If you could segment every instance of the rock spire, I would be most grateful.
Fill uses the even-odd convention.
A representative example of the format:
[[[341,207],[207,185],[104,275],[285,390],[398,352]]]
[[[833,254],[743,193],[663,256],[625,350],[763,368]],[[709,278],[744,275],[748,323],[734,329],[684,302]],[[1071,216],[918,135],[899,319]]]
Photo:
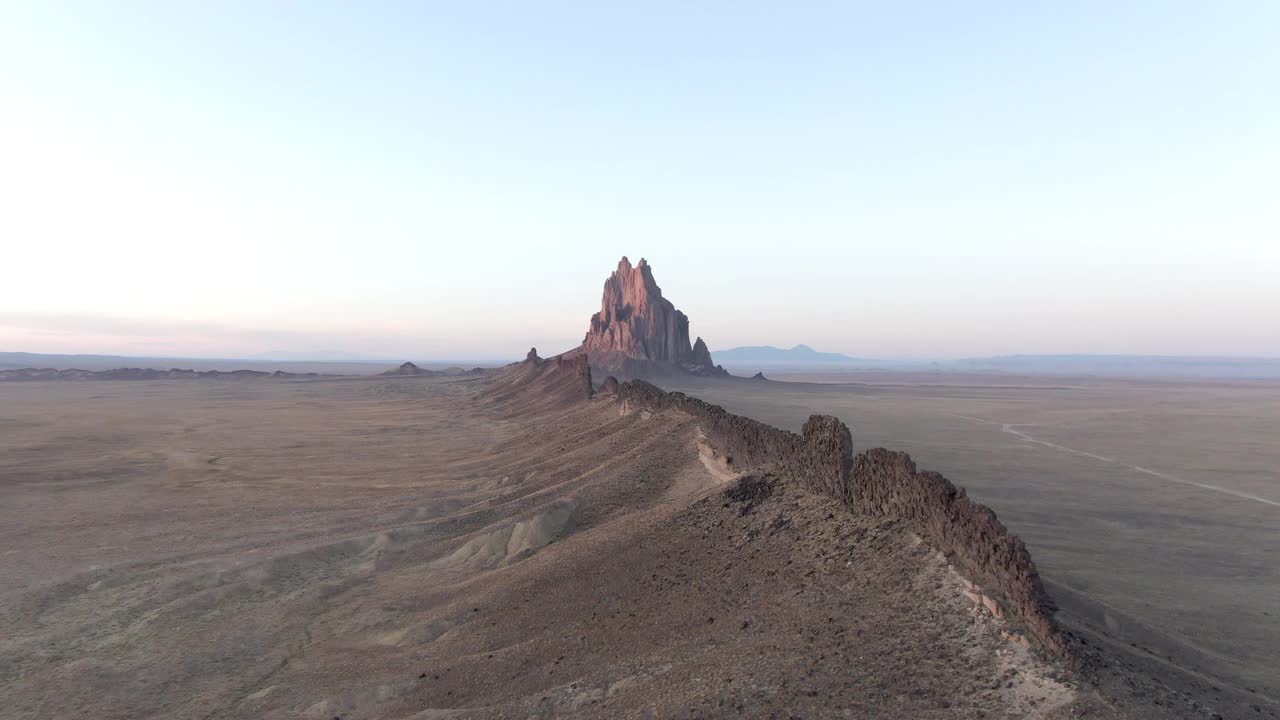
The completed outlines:
[[[579,350],[588,354],[591,365],[608,373],[632,376],[663,375],[682,373],[705,375],[728,375],[713,363],[707,346],[700,337],[691,346],[688,317],[663,296],[649,265],[643,258],[634,267],[625,255],[604,284],[601,310],[591,317],[589,329]]]

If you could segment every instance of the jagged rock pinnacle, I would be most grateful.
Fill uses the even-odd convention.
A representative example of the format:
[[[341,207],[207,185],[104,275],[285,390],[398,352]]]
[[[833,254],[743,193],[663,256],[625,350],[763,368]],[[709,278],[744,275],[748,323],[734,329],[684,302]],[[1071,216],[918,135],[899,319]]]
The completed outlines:
[[[593,365],[628,375],[680,371],[697,374],[726,374],[713,364],[706,344],[699,338],[696,344],[690,345],[688,317],[662,296],[647,260],[643,258],[633,267],[627,257],[623,256],[616,269],[604,283],[601,310],[591,317],[590,327],[579,350],[588,353]]]

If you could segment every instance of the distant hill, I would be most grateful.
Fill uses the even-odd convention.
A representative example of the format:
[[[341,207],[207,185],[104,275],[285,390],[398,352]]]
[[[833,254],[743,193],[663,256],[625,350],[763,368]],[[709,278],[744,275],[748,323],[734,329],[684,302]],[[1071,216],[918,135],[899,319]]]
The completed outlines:
[[[217,370],[227,372],[237,370],[255,370],[267,372],[313,372],[331,374],[372,375],[384,368],[385,364],[341,362],[273,361],[243,358],[208,358],[82,354],[57,354],[14,352],[0,352],[0,369],[38,368],[71,369],[98,371],[126,368],[143,368],[167,370],[173,368],[187,368],[199,371]]]
[[[772,346],[747,346],[711,352],[713,361],[719,364],[730,365],[807,365],[811,364],[850,365],[865,364],[872,361],[861,358],[857,358],[838,353],[817,351],[804,344],[799,344],[789,349],[785,349]]]
[[[0,352],[0,370],[29,368],[65,370],[73,369],[93,371],[112,370],[122,368],[142,368],[164,370],[175,368],[187,368],[199,371],[216,371],[254,370],[270,373],[281,371],[288,373],[312,373],[346,375],[376,375],[393,362],[376,363],[334,360],[267,360],[260,358],[208,358],[79,354],[52,354],[17,352]],[[418,361],[415,366],[451,374],[472,373],[476,367],[490,367],[501,365],[499,361],[484,360],[480,361]]]
[[[222,371],[218,370],[201,371],[174,368],[167,370],[148,368],[119,368],[97,371],[75,369],[25,368],[21,369],[0,369],[0,382],[44,381],[55,380],[75,381],[92,380],[160,380],[229,379],[233,380],[252,379],[306,379],[332,377],[313,372],[305,373],[296,373],[279,370],[272,372],[249,370]]]

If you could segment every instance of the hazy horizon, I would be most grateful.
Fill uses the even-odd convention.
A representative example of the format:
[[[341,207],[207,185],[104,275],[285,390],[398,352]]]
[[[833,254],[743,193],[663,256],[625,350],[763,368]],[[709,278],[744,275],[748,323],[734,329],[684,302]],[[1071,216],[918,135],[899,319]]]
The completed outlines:
[[[742,346],[711,350],[713,360],[738,373],[756,369],[803,368],[828,368],[834,372],[860,369],[917,370],[1029,372],[1033,374],[1078,374],[1112,376],[1129,375],[1135,370],[1144,375],[1178,377],[1178,368],[1191,372],[1190,377],[1252,377],[1251,371],[1266,371],[1263,378],[1280,371],[1280,357],[1254,356],[1094,354],[1082,353],[1040,354],[1015,354],[984,356],[890,357],[850,357],[848,362],[828,360],[813,361],[798,359],[720,358],[725,353],[766,348],[773,346]],[[244,362],[254,365],[273,363],[292,365],[303,363],[334,364],[398,365],[406,361],[432,365],[489,365],[506,364],[524,359],[528,350],[493,356],[426,356],[420,355],[378,356],[340,351],[265,352],[241,356],[193,355],[140,355],[88,352],[49,353],[0,349],[0,366],[14,366],[14,356],[30,356],[42,360],[57,358],[100,358],[105,359]],[[541,356],[553,356],[560,352],[535,347]],[[1150,361],[1141,366],[1133,366],[1135,361]],[[1223,367],[1235,369],[1222,375]]]
[[[449,360],[520,357],[531,345],[550,355],[577,345],[600,301],[600,285],[623,255],[650,260],[659,285],[712,348],[798,345],[869,358],[958,358],[1021,354],[1105,354],[1280,358],[1280,219],[1280,96],[1268,90],[1280,74],[1280,48],[1270,41],[1280,10],[1273,2],[1078,4],[1056,9],[995,2],[976,7],[807,5],[803,10],[720,4],[604,8],[590,4],[489,7],[226,3],[213,4],[12,4],[0,13],[0,181],[0,228],[8,272],[0,288],[0,351],[237,358],[281,351]]]

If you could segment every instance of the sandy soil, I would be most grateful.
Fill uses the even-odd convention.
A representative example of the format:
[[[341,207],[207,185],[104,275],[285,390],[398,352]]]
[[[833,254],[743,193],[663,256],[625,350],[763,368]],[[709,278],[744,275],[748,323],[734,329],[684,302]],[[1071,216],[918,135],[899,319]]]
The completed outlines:
[[[1006,637],[1002,623],[974,605],[945,561],[904,527],[856,517],[769,476],[731,476],[687,416],[623,412],[605,399],[565,407],[483,399],[480,381],[409,379],[303,382],[33,383],[0,388],[0,712],[6,718],[233,718],[770,717],[945,718],[1186,717],[1191,701],[1120,664],[1091,681],[1043,661]],[[1196,714],[1232,713],[1237,706],[1196,704]]]

